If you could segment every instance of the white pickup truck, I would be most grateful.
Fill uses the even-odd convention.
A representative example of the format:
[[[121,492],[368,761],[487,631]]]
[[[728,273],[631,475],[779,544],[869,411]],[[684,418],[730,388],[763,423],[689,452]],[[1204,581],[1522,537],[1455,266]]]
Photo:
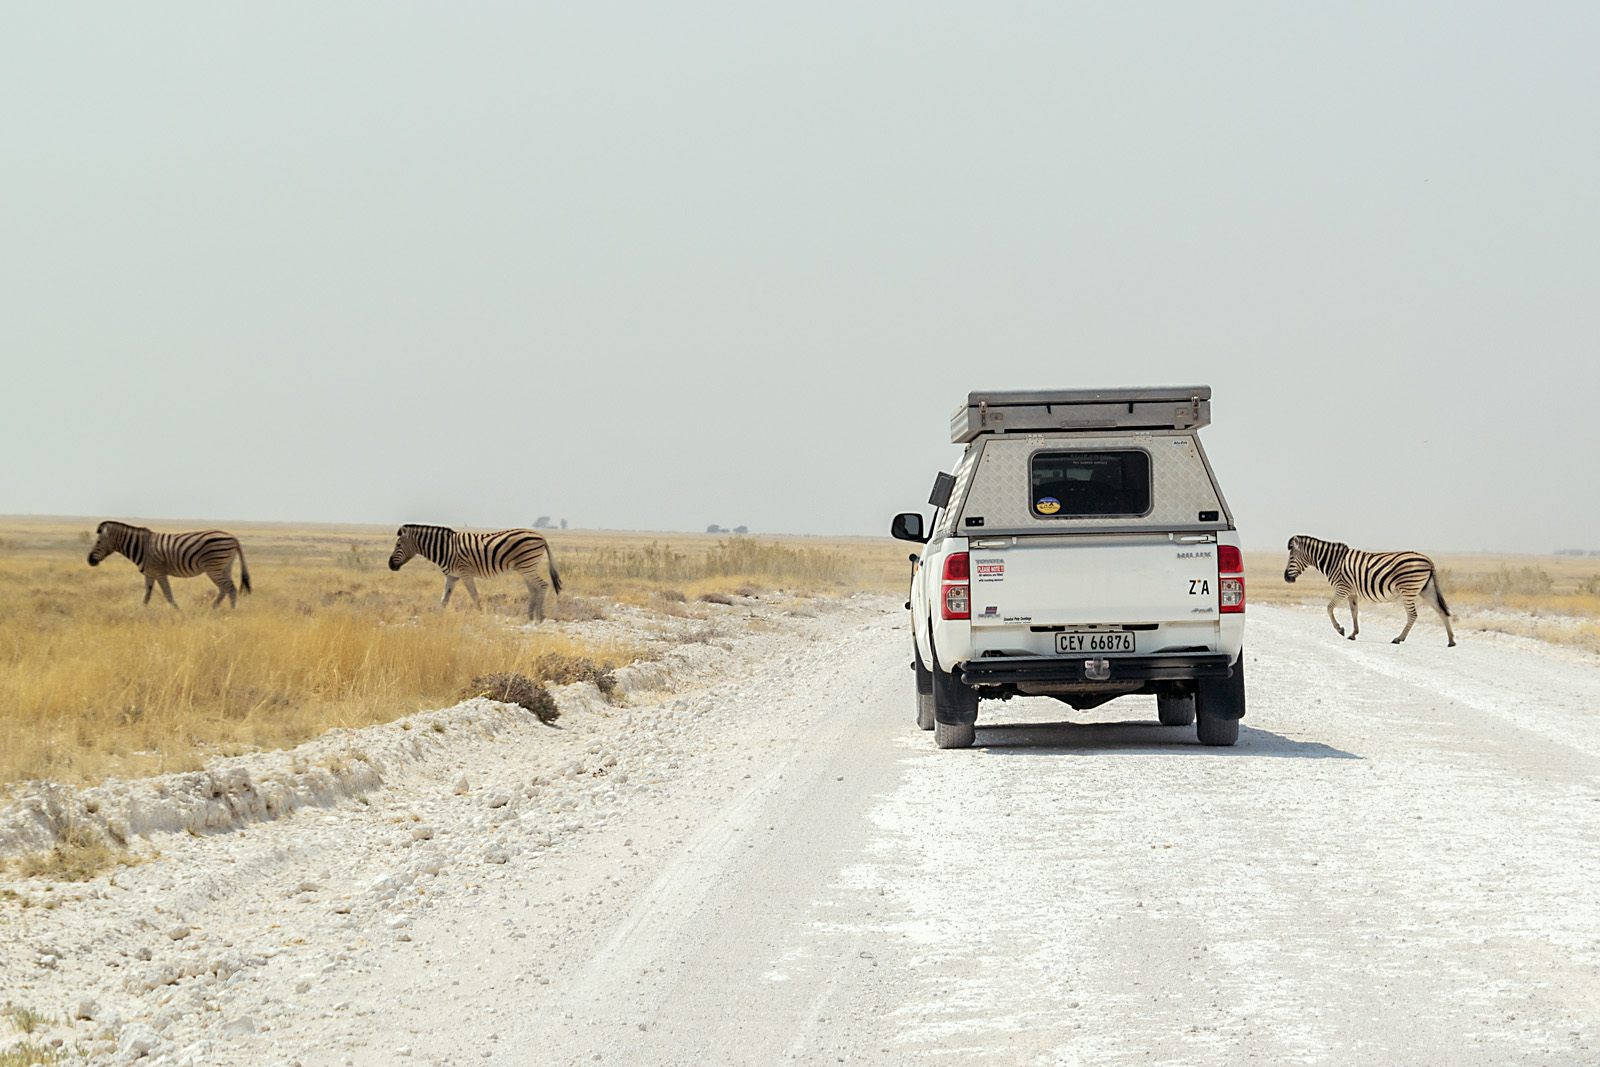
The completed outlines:
[[[911,598],[918,725],[933,732],[940,749],[972,746],[980,699],[1042,694],[1084,710],[1128,694],[1154,694],[1162,724],[1195,725],[1202,745],[1233,745],[1245,710],[1243,642],[1245,598],[1242,555],[1233,519],[1196,433],[1210,420],[1210,388],[1199,387],[971,393],[952,419],[952,441],[966,448],[954,474],[939,474],[933,491],[934,519],[925,527],[921,513],[902,513],[892,522],[892,536],[925,545],[912,559]]]

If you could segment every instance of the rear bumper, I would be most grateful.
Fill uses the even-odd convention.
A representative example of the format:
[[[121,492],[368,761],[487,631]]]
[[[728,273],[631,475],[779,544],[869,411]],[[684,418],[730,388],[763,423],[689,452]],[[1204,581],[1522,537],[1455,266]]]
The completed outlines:
[[[1175,653],[1138,656],[1114,656],[982,657],[969,660],[961,665],[961,679],[970,686],[997,685],[1147,681],[1181,681],[1205,678],[1228,678],[1232,672],[1230,656],[1225,653]]]

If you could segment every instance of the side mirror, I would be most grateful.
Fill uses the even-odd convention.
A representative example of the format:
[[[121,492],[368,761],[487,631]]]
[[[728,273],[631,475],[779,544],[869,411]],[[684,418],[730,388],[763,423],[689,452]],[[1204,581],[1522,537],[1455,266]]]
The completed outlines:
[[[920,543],[924,543],[928,540],[924,531],[923,518],[920,513],[903,513],[896,516],[891,525],[891,536],[898,539]]]

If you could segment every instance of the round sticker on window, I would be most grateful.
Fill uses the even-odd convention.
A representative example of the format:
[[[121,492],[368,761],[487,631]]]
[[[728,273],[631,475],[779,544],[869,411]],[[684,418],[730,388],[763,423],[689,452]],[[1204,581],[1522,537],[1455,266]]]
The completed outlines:
[[[1060,510],[1061,504],[1056,498],[1047,496],[1039,499],[1035,505],[1035,510],[1041,514],[1055,514]]]

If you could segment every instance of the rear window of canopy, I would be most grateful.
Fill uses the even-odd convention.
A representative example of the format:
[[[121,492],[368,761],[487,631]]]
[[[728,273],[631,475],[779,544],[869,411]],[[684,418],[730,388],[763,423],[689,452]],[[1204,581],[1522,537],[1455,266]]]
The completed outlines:
[[[1141,516],[1151,511],[1151,465],[1148,453],[1138,449],[1108,451],[1056,451],[1035,453],[1030,460],[1030,512],[1039,519],[1114,516]]]

